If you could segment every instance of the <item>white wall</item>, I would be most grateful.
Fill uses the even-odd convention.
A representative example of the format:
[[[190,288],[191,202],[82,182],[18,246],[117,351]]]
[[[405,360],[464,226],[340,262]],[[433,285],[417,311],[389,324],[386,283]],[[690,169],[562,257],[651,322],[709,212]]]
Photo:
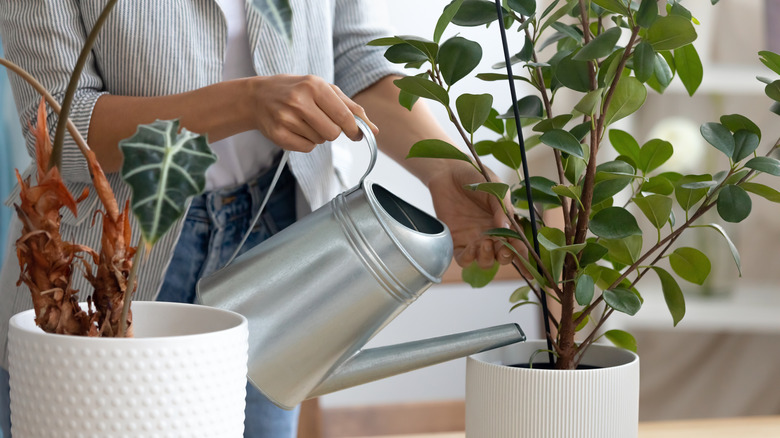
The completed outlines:
[[[372,340],[369,346],[379,346],[460,332],[510,322],[518,322],[530,338],[538,338],[541,333],[537,328],[540,324],[535,306],[525,306],[509,314],[509,296],[520,282],[498,282],[482,289],[473,289],[464,284],[435,285]],[[324,396],[320,401],[324,407],[392,403],[463,398],[465,382],[465,359],[461,359]],[[449,0],[394,0],[388,3],[388,17],[397,35],[415,35],[431,39],[437,18]],[[431,201],[426,188],[387,157],[381,156],[369,179],[382,185],[409,202],[432,213]],[[451,26],[441,41],[459,32],[465,37],[483,42],[492,40],[496,43],[491,47],[484,47],[483,61],[476,72],[489,72],[491,65],[503,59],[499,30],[495,25],[489,28],[467,29]],[[453,87],[453,93],[491,93],[495,100],[494,106],[501,111],[508,109],[511,103],[508,86],[504,81],[488,83],[474,79],[465,79]],[[443,109],[437,104],[427,102],[453,139],[459,139],[457,132],[450,124]],[[353,181],[364,172],[368,154],[361,151],[354,154]],[[491,164],[494,170],[501,175],[501,164]],[[511,53],[517,53],[522,46],[512,47]],[[352,149],[356,146],[347,143],[342,146]]]

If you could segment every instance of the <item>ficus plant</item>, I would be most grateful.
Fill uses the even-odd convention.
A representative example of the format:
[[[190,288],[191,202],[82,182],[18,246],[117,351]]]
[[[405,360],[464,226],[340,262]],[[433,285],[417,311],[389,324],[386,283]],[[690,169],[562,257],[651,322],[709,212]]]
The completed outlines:
[[[604,336],[618,346],[636,351],[634,336],[622,330],[604,331],[604,324],[615,311],[634,316],[644,304],[640,280],[649,274],[657,276],[674,326],[685,316],[685,300],[679,280],[701,285],[712,269],[708,257],[698,249],[678,244],[684,231],[717,233],[740,268],[738,251],[721,224],[705,222],[707,211],[715,210],[723,222],[741,223],[751,212],[751,195],[779,203],[780,192],[753,180],[762,172],[780,177],[780,161],[770,156],[780,141],[771,142],[760,153],[761,129],[744,115],[731,114],[701,126],[701,135],[728,163],[714,173],[679,174],[663,168],[679,146],[658,138],[642,142],[613,124],[641,109],[649,92],[662,94],[676,76],[692,96],[702,81],[703,67],[695,47],[697,18],[678,0],[555,0],[546,4],[532,0],[503,0],[501,10],[505,32],[521,49],[509,59],[516,72],[510,80],[527,83],[533,91],[516,101],[523,132],[519,136],[513,109],[494,108],[492,94],[455,94],[451,86],[471,74],[484,81],[509,81],[505,62],[496,63],[494,72],[475,72],[482,58],[481,44],[460,35],[441,41],[447,26],[499,26],[497,5],[487,0],[454,0],[444,8],[431,39],[414,36],[394,36],[371,41],[371,45],[386,46],[385,58],[419,72],[395,81],[400,91],[399,103],[409,109],[421,97],[442,105],[469,152],[440,140],[423,140],[412,146],[408,158],[429,157],[462,160],[473,164],[485,178],[465,188],[493,195],[501,202],[510,191],[514,213],[507,214],[511,226],[486,232],[512,250],[509,240],[517,239],[527,246],[527,257],[518,253],[513,265],[525,284],[511,293],[511,309],[545,300],[558,302],[542,315],[552,328],[547,333],[557,369],[575,369],[589,346]],[[521,175],[522,160],[521,145],[554,161],[556,177]],[[488,155],[515,171],[518,183],[491,181],[481,160]],[[499,266],[484,270],[475,264],[463,269],[463,279],[476,287],[490,283]],[[762,79],[774,113],[780,114],[780,80]],[[761,61],[774,73],[780,75],[780,55],[760,51]],[[539,251],[533,249],[530,216],[537,222]],[[563,108],[554,104],[564,90],[574,103]],[[500,44],[497,29],[495,39],[484,44]],[[489,139],[474,141],[477,132]],[[527,191],[531,191],[532,205],[527,202]],[[645,237],[642,228],[654,231]],[[658,264],[667,259],[669,268]]]

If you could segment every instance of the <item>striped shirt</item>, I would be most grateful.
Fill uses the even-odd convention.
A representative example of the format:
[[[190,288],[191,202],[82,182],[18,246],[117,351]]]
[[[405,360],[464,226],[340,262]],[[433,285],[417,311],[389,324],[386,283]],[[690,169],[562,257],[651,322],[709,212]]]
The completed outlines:
[[[105,93],[127,96],[158,96],[186,92],[221,81],[227,33],[225,18],[216,0],[138,0],[118,2],[101,31],[80,81],[74,101],[71,119],[86,139],[92,111],[98,98]],[[383,58],[381,48],[365,46],[369,40],[391,34],[384,26],[377,0],[289,0],[293,11],[292,44],[288,44],[247,2],[247,23],[253,67],[259,76],[282,74],[313,74],[339,86],[350,97],[389,74],[398,71]],[[29,71],[60,101],[63,97],[70,74],[87,34],[94,24],[107,0],[3,0],[0,4],[0,31],[7,58]],[[334,177],[331,147],[325,143],[307,154],[291,153],[291,168],[312,209],[319,207],[334,195]],[[0,278],[0,364],[6,368],[6,337],[9,316],[32,307],[28,288],[14,286],[19,276],[19,268],[13,257],[3,267]],[[181,220],[154,248],[140,275],[135,299],[150,300],[156,298],[181,228]],[[91,226],[91,216],[100,203],[92,190],[90,196],[79,205],[77,218],[63,208],[62,235],[68,240],[99,249],[100,225]],[[64,149],[61,173],[72,193],[79,193],[91,183],[86,163],[72,140],[67,138]],[[40,96],[20,78],[10,75],[22,126],[32,121]],[[116,173],[107,176],[121,206],[131,191]],[[82,302],[92,290],[78,269],[73,282]],[[33,135],[26,131],[27,150],[33,156]],[[19,236],[20,224],[15,220],[11,227],[11,237]],[[49,113],[50,130],[56,123],[56,115]],[[6,203],[18,202],[17,190]],[[134,224],[134,237],[141,234]],[[24,174],[32,174],[32,165]]]

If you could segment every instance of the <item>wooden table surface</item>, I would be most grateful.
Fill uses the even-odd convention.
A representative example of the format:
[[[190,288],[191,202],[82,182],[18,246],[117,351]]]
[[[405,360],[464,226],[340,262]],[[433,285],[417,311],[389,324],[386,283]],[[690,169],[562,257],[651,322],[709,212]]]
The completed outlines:
[[[752,417],[729,419],[709,419],[667,422],[656,422],[640,423],[639,430],[639,438],[723,438],[756,437],[768,438],[775,437],[780,438],[780,416],[774,417]],[[464,438],[464,432],[387,436],[379,437],[364,437],[367,438]]]

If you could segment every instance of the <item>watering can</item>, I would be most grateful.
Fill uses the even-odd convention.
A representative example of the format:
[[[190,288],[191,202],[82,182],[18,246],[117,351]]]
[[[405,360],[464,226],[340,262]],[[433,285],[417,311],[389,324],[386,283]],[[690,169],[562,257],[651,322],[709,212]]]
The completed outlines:
[[[439,283],[452,258],[453,249],[449,230],[442,222],[404,201],[379,185],[365,179],[376,162],[377,147],[372,132],[362,119],[356,118],[371,151],[370,167],[355,187],[337,196],[327,204],[238,257],[224,268],[200,280],[197,289],[201,304],[235,311],[249,320],[248,379],[277,406],[290,409],[306,399],[446,361],[526,340],[518,324],[510,324],[436,338],[365,350],[363,346],[379,331],[434,283]]]

